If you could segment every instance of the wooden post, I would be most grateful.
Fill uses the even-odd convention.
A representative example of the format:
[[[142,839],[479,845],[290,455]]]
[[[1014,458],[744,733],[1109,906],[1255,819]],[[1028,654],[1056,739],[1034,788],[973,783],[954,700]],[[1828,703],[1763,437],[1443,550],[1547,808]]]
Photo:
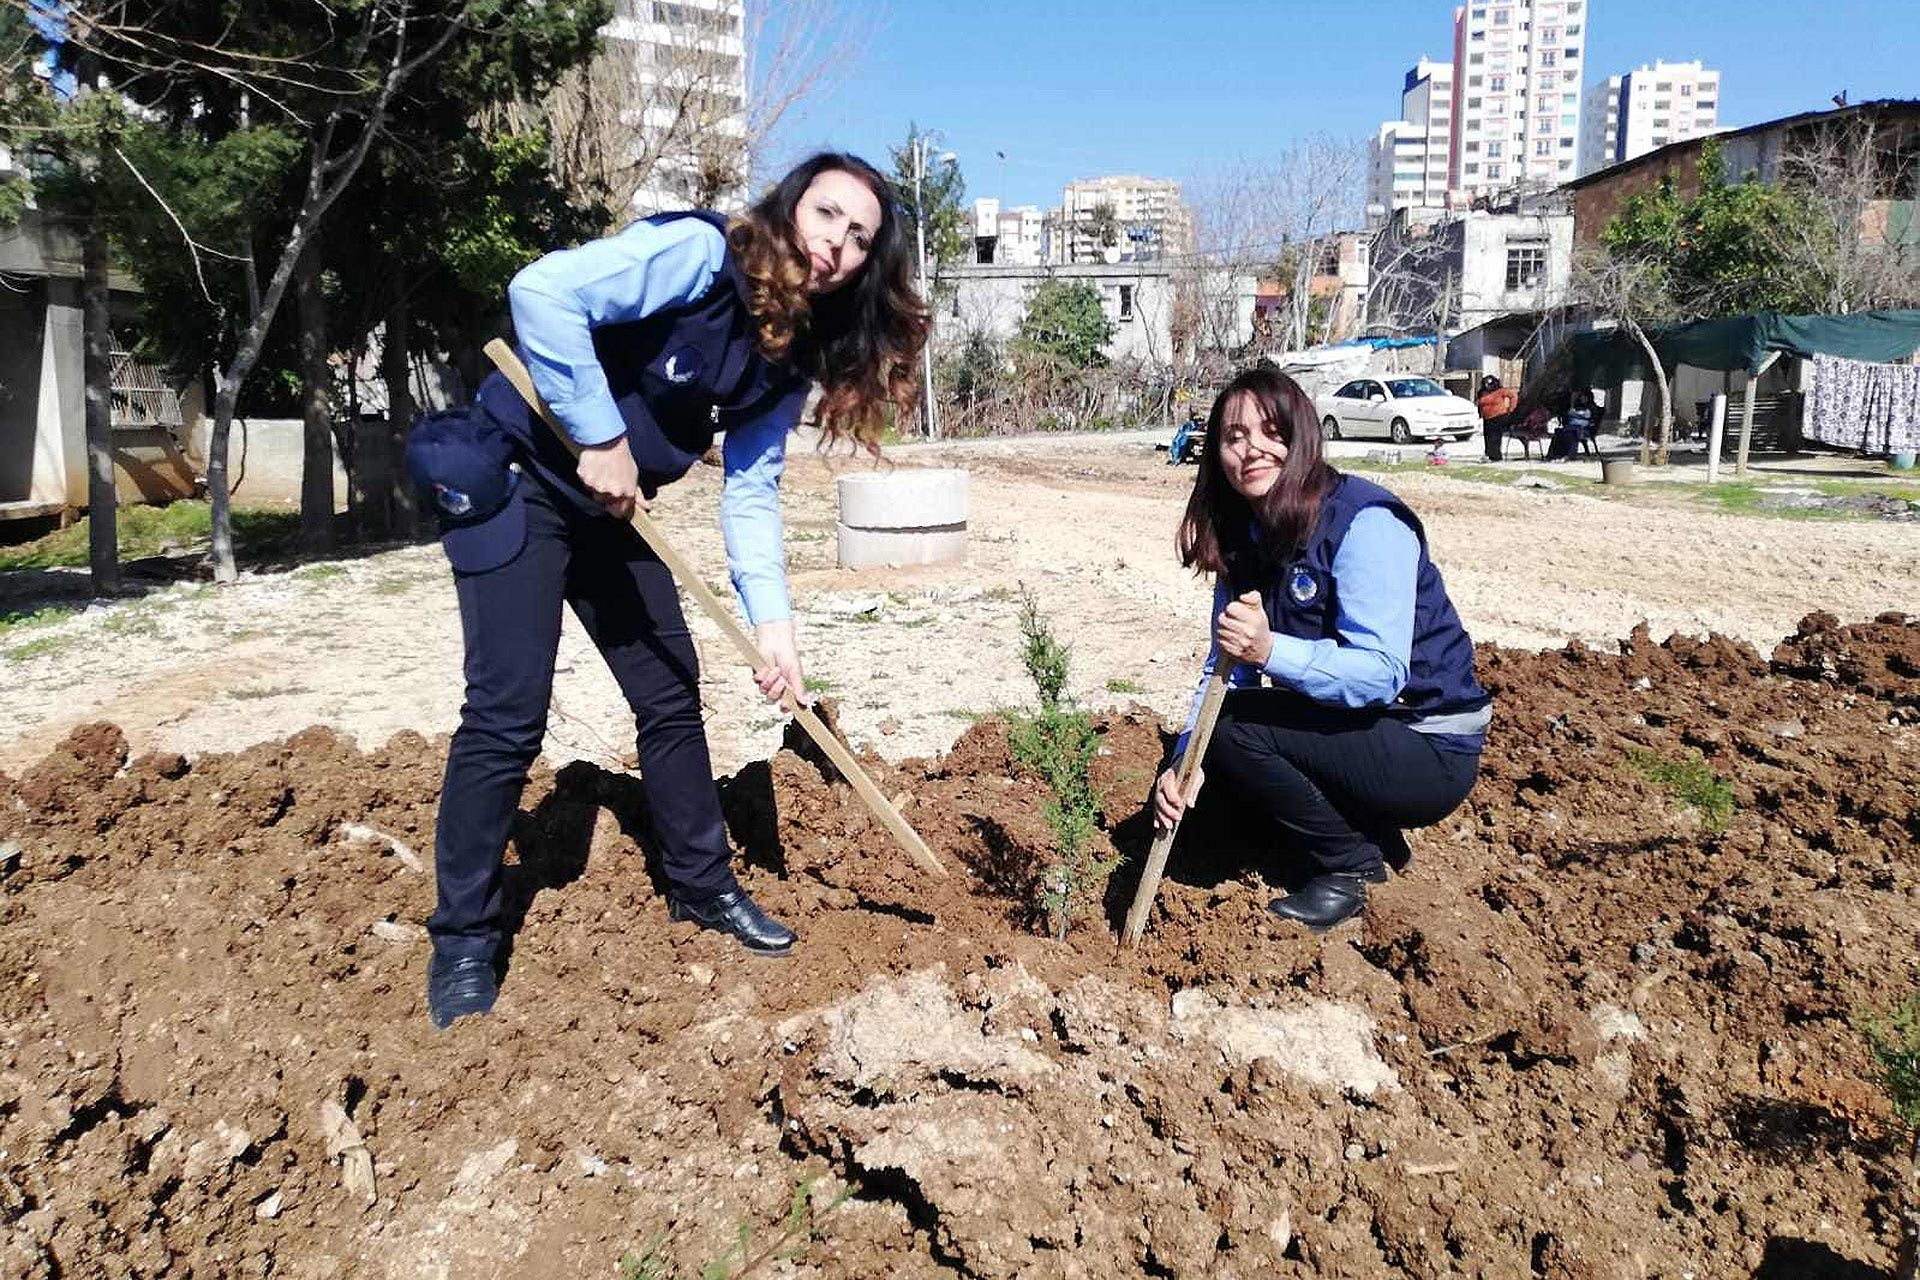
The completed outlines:
[[[1743,391],[1743,407],[1736,466],[1736,475],[1743,477],[1747,474],[1757,383],[1767,370],[1778,360],[1780,353],[1776,351],[1768,354],[1759,367],[1750,374]]]
[[[1221,654],[1203,698],[1199,714],[1178,767],[1178,787],[1190,805],[1193,800],[1193,780],[1207,751],[1228,685],[1233,663]],[[1152,847],[1123,929],[1122,943],[1130,947],[1138,942],[1151,911],[1178,828],[1178,824],[1158,834]]]
[[[1718,482],[1728,397],[1723,392],[1714,394],[1711,399],[1708,445],[1707,482],[1711,485]]]
[[[799,691],[791,691],[786,707],[852,786],[861,799],[915,861],[934,876],[945,877],[946,870],[929,847],[867,775],[853,754],[799,698]],[[650,515],[636,504],[630,523],[650,548],[669,569],[680,586],[721,630],[751,670],[758,669],[765,663],[754,642],[694,570],[652,522]],[[512,348],[498,338],[486,344],[485,353],[572,453],[580,450],[539,396],[528,372]]]

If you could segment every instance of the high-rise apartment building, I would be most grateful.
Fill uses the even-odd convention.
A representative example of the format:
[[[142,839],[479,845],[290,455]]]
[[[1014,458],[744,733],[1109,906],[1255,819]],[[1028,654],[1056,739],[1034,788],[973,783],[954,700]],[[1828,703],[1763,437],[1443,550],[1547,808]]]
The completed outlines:
[[[1581,87],[1589,0],[1486,0],[1455,9],[1454,124],[1449,167],[1449,187],[1458,197],[1468,199],[1513,188],[1545,188],[1576,177],[1582,100]]]
[[[657,156],[632,200],[634,212],[644,214],[705,203],[724,209],[742,208],[748,199],[747,84],[743,0],[617,0],[614,17],[602,31],[602,57],[621,71],[607,82],[607,91],[625,99],[614,115],[632,135],[620,141],[640,154]]]
[[[1049,244],[1051,261],[1067,265],[1127,260],[1144,261],[1191,253],[1194,247],[1191,215],[1181,198],[1179,182],[1132,176],[1113,176],[1070,183],[1065,187],[1061,209]],[[1099,211],[1105,207],[1113,211],[1110,224]]]
[[[1696,60],[1682,63],[1657,62],[1595,83],[1586,96],[1581,140],[1579,174],[1584,175],[1639,156],[1666,145],[1717,131],[1721,74]]]
[[[1383,123],[1370,146],[1366,213],[1369,225],[1383,224],[1398,208],[1445,208],[1453,130],[1453,65],[1422,58],[1405,76],[1400,119]]]

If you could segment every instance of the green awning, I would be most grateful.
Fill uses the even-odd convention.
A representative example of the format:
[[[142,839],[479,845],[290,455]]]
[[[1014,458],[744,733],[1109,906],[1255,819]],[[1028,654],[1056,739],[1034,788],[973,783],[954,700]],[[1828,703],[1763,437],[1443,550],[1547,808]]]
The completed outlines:
[[[1681,364],[1704,369],[1757,371],[1771,351],[1805,357],[1821,353],[1883,364],[1906,358],[1920,350],[1920,308],[1863,312],[1849,315],[1792,315],[1770,312],[1704,320],[1654,331],[1648,334],[1668,371]],[[1576,335],[1572,340],[1578,374],[1585,385],[1599,386],[1646,376],[1645,357],[1638,344],[1623,330]]]

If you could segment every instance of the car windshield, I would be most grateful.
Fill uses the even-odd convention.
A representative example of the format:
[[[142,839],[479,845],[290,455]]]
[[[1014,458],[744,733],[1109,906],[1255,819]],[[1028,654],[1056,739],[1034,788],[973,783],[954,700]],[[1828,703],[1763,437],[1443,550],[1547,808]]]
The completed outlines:
[[[1406,378],[1388,381],[1388,385],[1394,398],[1409,398],[1443,396],[1450,394],[1441,385],[1428,378]]]

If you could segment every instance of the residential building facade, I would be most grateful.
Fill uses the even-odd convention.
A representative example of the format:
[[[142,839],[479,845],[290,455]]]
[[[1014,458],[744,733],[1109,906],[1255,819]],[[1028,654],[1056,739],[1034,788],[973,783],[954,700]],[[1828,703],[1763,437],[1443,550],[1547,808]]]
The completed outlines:
[[[743,208],[749,199],[747,160],[748,106],[744,0],[617,0],[614,17],[602,30],[603,56],[622,67],[632,107],[638,113],[635,146],[646,146],[672,132],[678,134],[652,167],[631,201],[637,216],[706,202],[727,211]],[[738,175],[710,202],[711,172],[719,164]]]
[[[1400,119],[1383,123],[1370,147],[1366,214],[1369,226],[1383,225],[1398,208],[1446,208],[1453,129],[1453,66],[1449,63],[1432,61],[1423,56],[1405,76]]]
[[[1163,363],[1171,360],[1174,292],[1173,268],[1150,261],[1132,263],[1085,265],[991,265],[965,264],[950,269],[947,275],[953,293],[941,303],[935,327],[940,340],[956,341],[969,332],[980,332],[1004,342],[1017,336],[1034,293],[1048,279],[1088,285],[1098,293],[1114,334],[1103,351],[1111,359]]]
[[[1585,175],[1673,143],[1713,133],[1719,126],[1720,73],[1696,61],[1681,63],[1656,62],[1598,82],[1588,91],[1583,111],[1579,174]]]
[[[1459,200],[1471,201],[1514,190],[1544,190],[1576,176],[1589,0],[1476,0],[1455,10],[1454,124],[1449,167],[1449,186]]]
[[[997,198],[979,198],[974,201],[973,214],[974,263],[981,265],[1037,266],[1044,262],[1044,213],[1035,205],[1003,208]]]
[[[1855,128],[1870,130],[1880,171],[1863,205],[1861,234],[1864,243],[1920,246],[1920,108],[1920,100],[1879,100],[1821,112],[1809,112],[1710,135],[1720,149],[1725,173],[1773,184],[1794,178],[1792,156],[1820,148]],[[1709,137],[1700,136],[1671,143],[1637,157],[1581,176],[1568,184],[1578,244],[1597,245],[1606,226],[1634,195],[1654,190],[1669,176],[1682,196],[1698,194],[1700,157]]]
[[[1061,265],[1153,261],[1192,253],[1194,247],[1193,224],[1178,182],[1127,175],[1071,182],[1064,188],[1062,204],[1049,241],[1049,261]],[[1099,209],[1111,208],[1114,220],[1110,228],[1103,228]]]

